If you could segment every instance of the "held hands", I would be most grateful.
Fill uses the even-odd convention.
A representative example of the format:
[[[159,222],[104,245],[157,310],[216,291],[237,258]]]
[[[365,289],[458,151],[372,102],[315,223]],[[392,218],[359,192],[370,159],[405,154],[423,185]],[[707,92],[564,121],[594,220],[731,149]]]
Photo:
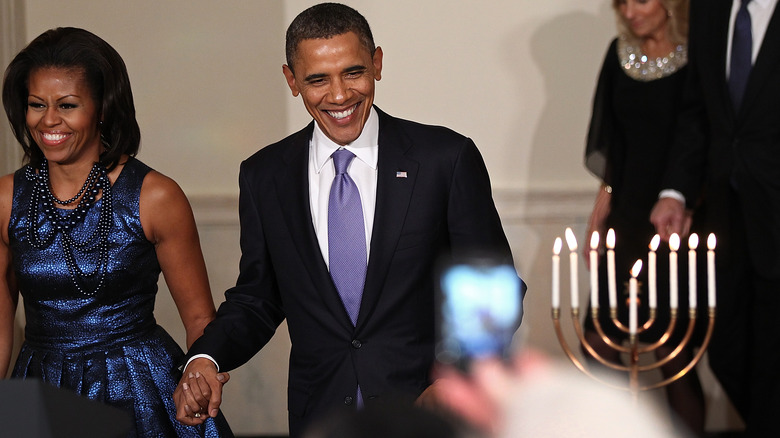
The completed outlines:
[[[656,203],[651,212],[650,221],[656,228],[656,233],[660,236],[663,241],[668,241],[671,234],[676,233],[682,237],[686,236],[689,233],[692,220],[692,212],[685,209],[685,205],[677,199],[671,198],[661,198]]]
[[[199,358],[192,361],[184,371],[183,376],[173,395],[176,408],[176,419],[184,425],[195,425],[202,424],[207,418],[217,416],[222,399],[222,386],[229,381],[230,377],[228,373],[218,373],[215,364],[206,358]]]

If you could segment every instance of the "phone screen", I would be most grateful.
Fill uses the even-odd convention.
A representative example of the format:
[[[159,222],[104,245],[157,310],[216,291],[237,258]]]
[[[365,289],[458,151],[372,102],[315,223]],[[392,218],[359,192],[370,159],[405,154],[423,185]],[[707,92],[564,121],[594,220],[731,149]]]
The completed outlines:
[[[439,278],[438,309],[438,340],[436,350],[437,361],[466,369],[472,359],[489,357],[508,358],[513,336],[519,325],[522,317],[522,289],[521,282],[513,266],[497,264],[482,260],[476,260],[465,263],[454,263],[443,270]]]

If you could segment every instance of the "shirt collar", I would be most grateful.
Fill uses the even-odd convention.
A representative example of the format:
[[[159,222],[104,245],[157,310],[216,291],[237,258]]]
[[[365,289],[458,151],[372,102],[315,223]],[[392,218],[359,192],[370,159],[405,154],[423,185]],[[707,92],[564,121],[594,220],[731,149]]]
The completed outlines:
[[[765,9],[774,4],[778,0],[753,0],[753,3],[757,3],[758,4],[763,8]]]
[[[316,122],[311,142],[311,150],[314,161],[316,172],[319,173],[334,151],[342,147],[352,152],[359,159],[375,170],[377,169],[378,149],[379,119],[375,109],[372,107],[367,120],[359,137],[352,142],[344,146],[340,146],[327,137]]]

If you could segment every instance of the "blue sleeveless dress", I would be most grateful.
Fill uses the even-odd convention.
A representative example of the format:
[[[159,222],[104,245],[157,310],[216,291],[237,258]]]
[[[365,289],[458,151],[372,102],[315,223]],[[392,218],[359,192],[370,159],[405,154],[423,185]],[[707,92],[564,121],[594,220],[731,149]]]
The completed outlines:
[[[57,233],[49,246],[38,249],[31,244],[28,229],[29,220],[36,220],[42,235],[52,227],[43,212],[36,218],[28,218],[34,182],[28,179],[24,168],[15,172],[13,202],[9,231],[10,245],[18,287],[23,297],[26,319],[25,340],[12,374],[16,378],[36,378],[130,412],[135,420],[131,437],[206,437],[233,436],[222,415],[198,427],[183,426],[175,418],[175,407],[172,396],[181,375],[177,368],[183,356],[182,350],[166,331],[156,323],[153,312],[160,269],[153,244],[146,239],[140,222],[139,201],[143,178],[152,169],[131,157],[112,186],[113,219],[108,239],[109,249],[104,285],[92,296],[100,276],[82,278],[83,292],[75,286],[66,261],[61,234]],[[83,223],[72,230],[71,235],[77,239],[85,239],[96,229],[102,198],[89,210]],[[87,274],[99,264],[97,250],[83,252],[72,250],[79,268]]]

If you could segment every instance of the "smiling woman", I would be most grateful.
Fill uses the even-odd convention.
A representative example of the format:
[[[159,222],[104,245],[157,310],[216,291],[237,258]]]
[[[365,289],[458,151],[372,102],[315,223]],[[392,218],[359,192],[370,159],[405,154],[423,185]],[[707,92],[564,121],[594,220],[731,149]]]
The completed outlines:
[[[19,294],[23,295],[26,319],[25,340],[12,373],[12,378],[35,378],[125,410],[135,418],[128,436],[147,437],[167,436],[208,437],[233,436],[221,413],[198,427],[182,425],[176,421],[172,394],[180,374],[176,369],[184,353],[166,331],[157,325],[153,312],[159,274],[163,273],[187,332],[189,345],[216,314],[190,205],[177,184],[134,158],[139,146],[140,134],[127,72],[120,55],[102,39],[84,29],[60,28],[46,31],[21,51],[8,66],[3,84],[3,104],[16,137],[29,163],[14,173],[0,178],[0,375],[6,375],[10,362],[14,317]]]
[[[100,156],[101,148],[98,113],[95,102],[85,78],[85,72],[81,69],[41,68],[30,73],[28,89],[29,94],[26,120],[29,133],[35,143],[52,164],[60,165],[77,162],[84,157],[88,158],[88,164],[91,168],[94,156]]]

